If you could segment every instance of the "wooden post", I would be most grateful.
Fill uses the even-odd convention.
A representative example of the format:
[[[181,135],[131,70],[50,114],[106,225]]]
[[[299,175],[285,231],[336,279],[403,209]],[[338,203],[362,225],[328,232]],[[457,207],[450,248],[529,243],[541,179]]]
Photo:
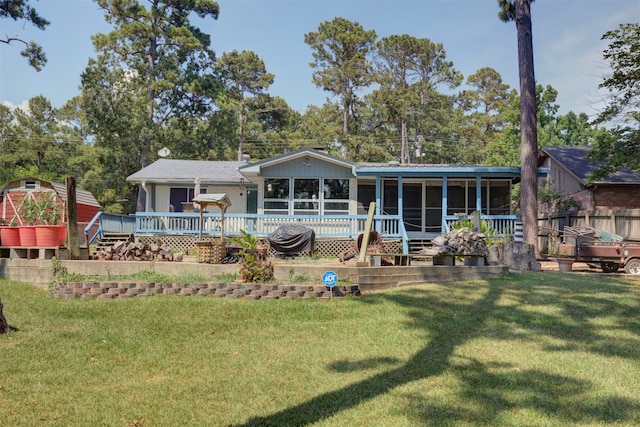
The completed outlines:
[[[67,246],[71,260],[80,260],[80,249],[78,241],[78,225],[77,210],[76,187],[75,177],[69,176],[66,179],[67,210],[68,225]]]
[[[477,210],[473,212],[473,227],[477,229],[477,230],[481,230],[481,213]]]
[[[369,237],[371,230],[373,221],[373,217],[375,213],[375,208],[376,202],[370,202],[367,220],[366,220],[362,243],[360,249],[358,263],[364,263],[366,259],[366,255],[367,249],[369,242]]]

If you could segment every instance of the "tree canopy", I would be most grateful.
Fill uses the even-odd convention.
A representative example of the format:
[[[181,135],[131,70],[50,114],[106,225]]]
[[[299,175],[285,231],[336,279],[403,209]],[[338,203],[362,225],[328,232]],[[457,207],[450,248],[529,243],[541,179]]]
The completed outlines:
[[[28,0],[0,0],[0,18],[8,18],[16,21],[23,20],[32,24],[38,29],[43,30],[51,23],[40,16],[35,8],[28,3]],[[33,41],[27,41],[18,36],[10,36],[6,35],[5,38],[0,38],[0,42],[7,44],[14,42],[18,42],[24,44],[25,48],[21,51],[21,55],[26,58],[31,66],[40,72],[47,62],[46,55],[41,46]]]
[[[611,73],[605,77],[599,87],[607,90],[609,95],[606,106],[600,113],[596,120],[597,124],[610,124],[613,133],[602,133],[596,141],[595,147],[590,153],[591,158],[605,163],[594,174],[590,179],[595,180],[611,174],[623,168],[627,168],[640,172],[640,24],[622,24],[616,29],[605,33],[602,38],[611,42],[603,54],[603,58],[611,68]]]
[[[124,178],[158,158],[157,151],[164,146],[170,148],[173,158],[212,160],[236,160],[244,152],[259,160],[303,147],[315,147],[352,161],[423,163],[457,163],[520,166],[523,135],[522,97],[517,90],[508,86],[497,71],[485,65],[465,78],[447,56],[443,43],[405,34],[377,38],[376,33],[342,17],[320,24],[317,31],[304,35],[313,55],[313,82],[331,95],[323,105],[309,105],[303,114],[292,110],[284,99],[268,93],[276,77],[256,52],[235,50],[214,55],[212,38],[192,24],[191,18],[217,19],[218,5],[210,0],[179,1],[165,0],[95,0],[105,13],[105,19],[114,26],[111,32],[92,37],[98,56],[89,60],[81,78],[81,95],[68,101],[62,108],[53,108],[44,95],[29,100],[29,110],[19,111],[0,106],[0,178],[4,181],[26,175],[61,181],[69,174],[76,176],[81,187],[93,191],[106,211],[130,213],[140,209],[146,195]],[[586,145],[598,143],[602,149],[631,137],[628,121],[613,133],[590,122],[584,113],[558,115],[557,89],[536,83],[533,103],[537,141],[542,145]],[[615,34],[615,38],[626,39],[627,30]],[[535,140],[530,152],[537,154]],[[624,112],[634,112],[631,103]]]

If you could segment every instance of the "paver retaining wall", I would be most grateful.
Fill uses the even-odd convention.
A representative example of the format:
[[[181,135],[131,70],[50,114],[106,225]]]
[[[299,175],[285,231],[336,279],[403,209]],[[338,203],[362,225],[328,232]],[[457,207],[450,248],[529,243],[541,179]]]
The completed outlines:
[[[324,298],[354,296],[361,295],[357,286],[334,286],[333,289],[320,285],[278,285],[227,283],[203,283],[199,284],[185,283],[153,283],[134,281],[79,281],[77,282],[54,282],[50,290],[52,295],[63,299],[82,298],[111,299],[138,297],[156,295],[207,296],[238,298],[242,297],[253,300],[264,299],[291,298]]]

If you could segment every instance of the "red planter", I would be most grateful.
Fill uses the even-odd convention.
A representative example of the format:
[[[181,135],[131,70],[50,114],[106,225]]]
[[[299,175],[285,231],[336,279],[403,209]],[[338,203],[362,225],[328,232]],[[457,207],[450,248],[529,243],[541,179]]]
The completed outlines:
[[[67,232],[67,227],[58,225],[39,225],[35,227],[37,247],[59,247],[64,245],[65,243]]]
[[[18,227],[0,227],[0,244],[3,246],[12,247],[17,246],[21,246],[20,235]]]
[[[35,230],[35,226],[20,226],[16,228],[18,228],[20,236],[20,246],[27,247],[33,247],[37,246],[37,242]]]
[[[36,246],[41,247],[57,247],[59,239],[58,236],[58,231],[56,226],[48,226],[40,225],[35,227],[36,241]]]

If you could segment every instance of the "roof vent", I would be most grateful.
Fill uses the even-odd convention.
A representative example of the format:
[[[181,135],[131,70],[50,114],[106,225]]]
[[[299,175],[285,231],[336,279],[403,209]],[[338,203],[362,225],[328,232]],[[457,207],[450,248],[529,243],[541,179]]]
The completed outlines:
[[[396,160],[394,160],[387,163],[391,166],[399,166],[400,164],[400,162]]]
[[[21,183],[21,189],[28,189],[26,190],[33,189],[39,189],[40,187],[40,182],[37,180],[22,180]]]
[[[249,164],[250,160],[250,155],[248,154],[243,154],[241,157],[243,164]]]

